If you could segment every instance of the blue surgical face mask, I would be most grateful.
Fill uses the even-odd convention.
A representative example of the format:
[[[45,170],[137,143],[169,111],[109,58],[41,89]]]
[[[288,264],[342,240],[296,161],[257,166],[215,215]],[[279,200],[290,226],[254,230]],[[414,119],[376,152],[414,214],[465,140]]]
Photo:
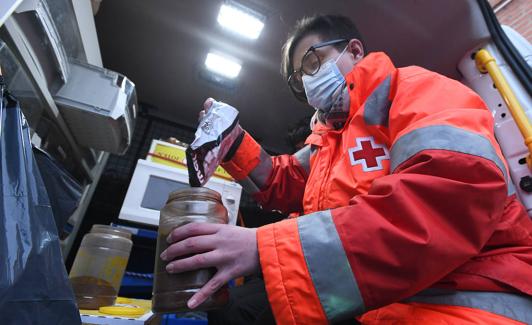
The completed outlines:
[[[349,94],[347,90],[345,78],[340,71],[336,63],[348,48],[346,47],[336,59],[331,59],[323,63],[317,73],[313,76],[303,75],[302,79],[307,98],[308,103],[318,111],[318,117],[322,123],[334,128],[338,128],[347,119],[349,108]]]

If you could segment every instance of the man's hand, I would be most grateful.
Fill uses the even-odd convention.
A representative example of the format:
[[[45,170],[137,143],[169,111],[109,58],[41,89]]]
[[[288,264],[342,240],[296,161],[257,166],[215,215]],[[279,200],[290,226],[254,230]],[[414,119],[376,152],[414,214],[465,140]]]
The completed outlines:
[[[209,98],[207,99],[206,99],[203,105],[203,110],[200,111],[198,121],[201,121],[207,112],[208,112],[215,100],[213,98]]]
[[[237,277],[253,274],[259,270],[259,261],[256,237],[256,229],[245,228],[236,226],[206,223],[191,223],[174,229],[166,239],[171,244],[160,256],[163,260],[168,261],[184,256],[195,254],[192,256],[169,262],[165,270],[170,273],[177,273],[211,267],[215,267],[217,271],[213,278],[204,285],[188,302],[188,307],[192,309],[198,306],[230,280]]]

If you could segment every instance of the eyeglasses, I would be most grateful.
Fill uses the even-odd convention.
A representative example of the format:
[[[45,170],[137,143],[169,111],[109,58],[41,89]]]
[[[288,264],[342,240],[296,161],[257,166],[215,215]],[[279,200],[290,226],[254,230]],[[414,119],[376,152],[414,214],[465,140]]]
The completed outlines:
[[[320,58],[316,52],[315,53],[316,49],[345,42],[349,42],[349,39],[338,39],[320,43],[319,43],[310,47],[305,53],[302,59],[301,66],[299,70],[294,70],[288,79],[288,84],[290,88],[293,93],[298,99],[306,102],[306,96],[303,84],[302,78],[303,74],[311,76],[315,75],[319,70],[321,66],[321,62]]]

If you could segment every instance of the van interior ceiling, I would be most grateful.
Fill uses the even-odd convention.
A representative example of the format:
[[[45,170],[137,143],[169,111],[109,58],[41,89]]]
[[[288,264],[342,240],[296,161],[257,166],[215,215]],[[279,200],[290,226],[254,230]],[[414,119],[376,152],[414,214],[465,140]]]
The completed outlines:
[[[138,0],[113,0],[104,2],[95,18],[103,60],[107,68],[121,72],[136,82],[141,103],[149,104],[151,114],[194,128],[197,122],[197,115],[207,93],[240,109],[241,124],[273,152],[286,152],[288,148],[285,139],[289,125],[312,113],[309,108],[294,99],[280,76],[280,49],[288,31],[299,17],[319,13],[348,13],[357,24],[369,51],[386,51],[397,66],[419,65],[459,80],[461,77],[456,65],[466,52],[486,41],[490,35],[477,1],[424,1],[412,0],[387,2],[366,0],[352,1],[305,1],[305,7],[298,2],[274,0],[269,1],[241,0],[242,4],[254,9],[266,16],[265,28],[257,40],[247,40],[222,30],[216,20],[220,6],[220,2],[207,0],[189,1],[160,0],[155,3]],[[214,49],[244,60],[242,70],[235,85],[219,86],[205,79],[202,70],[206,54]],[[163,42],[157,35],[166,35]]]

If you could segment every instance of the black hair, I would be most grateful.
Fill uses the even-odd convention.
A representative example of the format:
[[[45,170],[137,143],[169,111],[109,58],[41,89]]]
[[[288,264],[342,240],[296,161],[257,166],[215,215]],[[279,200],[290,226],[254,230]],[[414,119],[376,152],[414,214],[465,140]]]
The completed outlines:
[[[292,59],[293,52],[298,43],[305,37],[312,34],[318,35],[323,41],[327,41],[337,39],[357,39],[361,41],[364,47],[364,42],[355,24],[347,17],[339,15],[316,15],[309,17],[304,17],[295,23],[295,27],[289,35],[282,49],[281,72],[286,81],[294,69]],[[345,47],[345,43],[341,43],[335,46],[340,51]]]
[[[310,123],[312,115],[301,119],[295,123],[290,126],[286,139],[288,143],[292,148],[294,152],[298,150],[297,145],[300,143],[305,141],[307,137],[311,134]]]

